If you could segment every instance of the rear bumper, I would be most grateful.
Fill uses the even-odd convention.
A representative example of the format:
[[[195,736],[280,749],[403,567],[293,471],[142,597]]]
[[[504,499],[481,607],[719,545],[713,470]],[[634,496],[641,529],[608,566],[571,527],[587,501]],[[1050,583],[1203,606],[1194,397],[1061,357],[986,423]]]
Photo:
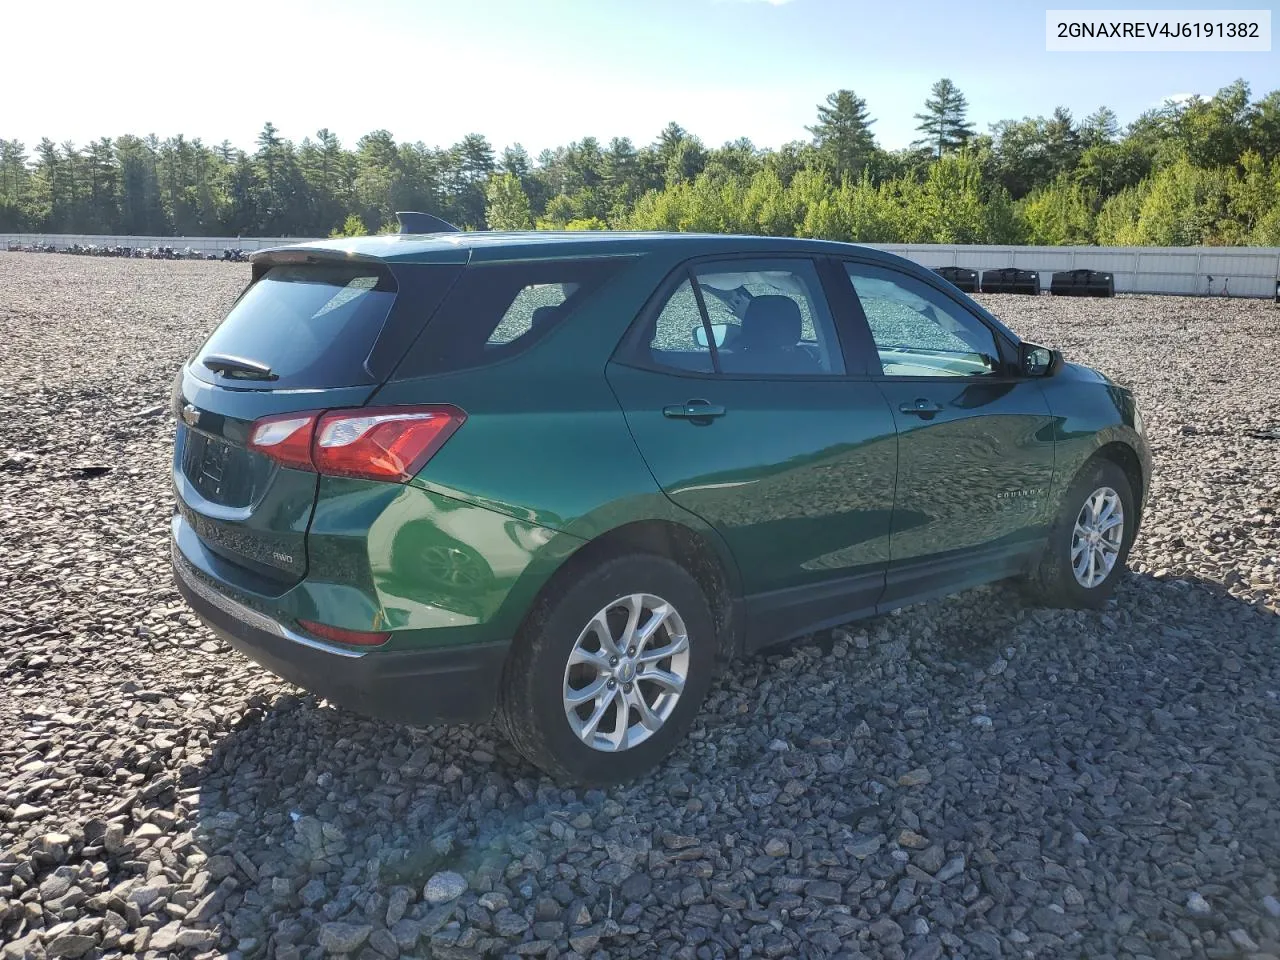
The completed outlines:
[[[175,582],[184,599],[209,627],[232,646],[273,673],[340,706],[371,717],[409,724],[440,722],[480,722],[488,719],[495,707],[498,684],[509,643],[481,643],[424,650],[355,650],[331,645],[309,638],[228,596],[185,559],[175,543],[172,556]]]

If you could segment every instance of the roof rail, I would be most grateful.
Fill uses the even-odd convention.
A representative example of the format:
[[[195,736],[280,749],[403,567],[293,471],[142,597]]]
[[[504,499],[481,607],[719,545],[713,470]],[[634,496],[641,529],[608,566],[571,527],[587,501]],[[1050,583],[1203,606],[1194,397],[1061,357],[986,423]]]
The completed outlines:
[[[460,232],[459,228],[438,217],[427,213],[412,211],[397,211],[396,215],[399,226],[398,234],[425,234],[447,232]]]

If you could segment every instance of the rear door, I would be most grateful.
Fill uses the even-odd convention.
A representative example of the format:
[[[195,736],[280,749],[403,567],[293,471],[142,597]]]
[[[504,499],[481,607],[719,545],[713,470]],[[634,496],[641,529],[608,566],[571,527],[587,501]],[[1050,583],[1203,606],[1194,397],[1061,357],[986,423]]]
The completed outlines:
[[[1039,383],[1018,372],[1013,344],[956,296],[908,273],[878,264],[846,261],[842,271],[852,285],[879,367],[875,377],[890,405],[898,430],[898,476],[885,604],[892,604],[1013,573],[1045,532],[1054,465],[1053,422]]]
[[[179,375],[172,400],[178,421],[173,467],[177,506],[183,522],[177,542],[195,536],[206,549],[257,577],[261,591],[288,587],[307,572],[306,533],[315,503],[318,476],[312,471],[282,466],[248,448],[252,426],[260,417],[364,405],[458,274],[456,265],[420,266],[398,276],[385,264],[288,253],[273,261],[255,263],[253,282]]]
[[[698,262],[672,276],[642,317],[607,373],[632,433],[657,482],[673,500],[717,528],[736,558],[747,597],[748,644],[778,641],[818,621],[834,621],[873,607],[882,592],[888,552],[896,457],[894,421],[883,396],[857,360],[847,362],[821,275],[824,268],[809,258],[773,257]]]

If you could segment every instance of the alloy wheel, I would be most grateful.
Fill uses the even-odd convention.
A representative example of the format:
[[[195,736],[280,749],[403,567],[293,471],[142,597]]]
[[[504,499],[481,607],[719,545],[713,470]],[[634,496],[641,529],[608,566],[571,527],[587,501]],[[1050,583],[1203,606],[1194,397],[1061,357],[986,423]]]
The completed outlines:
[[[1079,584],[1087,589],[1095,588],[1106,580],[1114,568],[1124,541],[1125,523],[1123,504],[1118,493],[1110,487],[1104,486],[1097,489],[1086,498],[1075,523],[1072,534],[1070,559],[1074,576]]]
[[[689,642],[684,622],[673,605],[652,594],[633,594],[619,598],[598,611],[582,630],[568,658],[563,680],[563,701],[566,717],[575,734],[589,747],[606,753],[630,749],[652,737],[672,715],[688,679],[690,661]]]

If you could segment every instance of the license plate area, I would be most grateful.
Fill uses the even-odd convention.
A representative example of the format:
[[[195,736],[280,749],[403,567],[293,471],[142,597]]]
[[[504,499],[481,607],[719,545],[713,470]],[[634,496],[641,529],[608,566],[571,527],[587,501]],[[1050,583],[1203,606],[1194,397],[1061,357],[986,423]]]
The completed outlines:
[[[254,469],[247,452],[217,438],[190,431],[187,436],[185,445],[183,471],[188,480],[202,496],[211,502],[226,506],[238,507],[247,506],[252,500],[254,481]]]

